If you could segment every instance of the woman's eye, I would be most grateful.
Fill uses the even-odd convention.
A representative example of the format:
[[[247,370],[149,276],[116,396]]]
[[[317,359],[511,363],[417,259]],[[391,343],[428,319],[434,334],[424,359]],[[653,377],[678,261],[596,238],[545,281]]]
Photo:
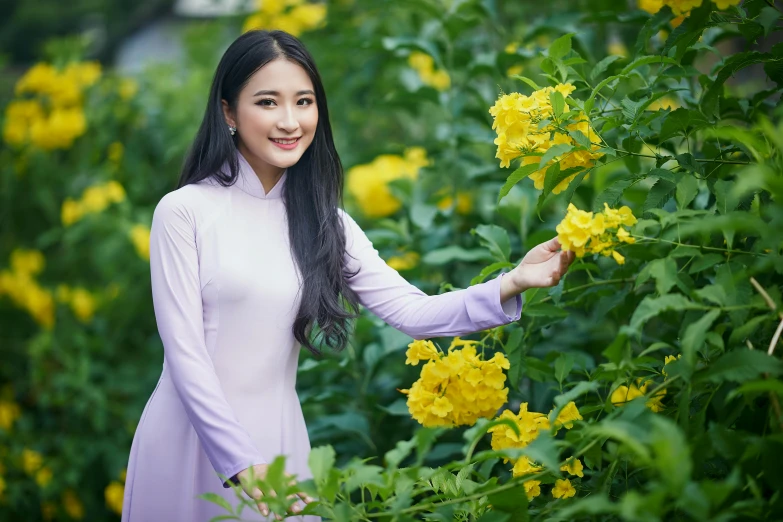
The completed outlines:
[[[310,98],[302,98],[304,99],[300,99],[298,103],[301,105],[311,105],[315,102]]]
[[[263,99],[259,101],[255,104],[262,106],[271,106],[273,103],[274,105],[274,100],[270,99]]]

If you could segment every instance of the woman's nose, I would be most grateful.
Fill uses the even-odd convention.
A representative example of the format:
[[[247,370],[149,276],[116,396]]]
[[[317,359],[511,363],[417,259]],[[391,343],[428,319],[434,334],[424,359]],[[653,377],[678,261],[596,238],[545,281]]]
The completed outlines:
[[[298,122],[296,118],[292,109],[286,109],[283,114],[277,125],[279,129],[289,133],[293,132],[299,127]]]

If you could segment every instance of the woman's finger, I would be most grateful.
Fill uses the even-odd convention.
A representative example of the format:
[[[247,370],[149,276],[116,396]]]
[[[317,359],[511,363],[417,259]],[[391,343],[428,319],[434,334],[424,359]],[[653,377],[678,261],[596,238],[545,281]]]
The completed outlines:
[[[259,510],[264,516],[268,516],[269,515],[269,511],[268,506],[264,503],[257,503]]]

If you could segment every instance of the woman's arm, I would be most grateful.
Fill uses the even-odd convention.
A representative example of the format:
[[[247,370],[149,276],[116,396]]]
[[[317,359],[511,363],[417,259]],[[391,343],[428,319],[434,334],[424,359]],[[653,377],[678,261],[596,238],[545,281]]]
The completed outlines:
[[[155,209],[150,233],[150,264],[154,310],[159,333],[164,345],[165,363],[184,408],[215,471],[229,478],[252,465],[265,462],[245,429],[238,421],[231,407],[226,400],[205,343],[198,258],[195,237],[195,219],[175,191],[163,197]],[[224,487],[229,487],[228,481],[224,481]]]
[[[517,291],[514,281],[504,273],[489,281],[472,286],[466,289],[433,296],[429,296],[408,282],[383,260],[359,226],[347,213],[340,209],[339,213],[343,221],[346,234],[346,282],[358,295],[361,303],[388,324],[414,338],[421,339],[431,337],[463,335],[503,325],[519,319],[522,306],[521,290]],[[353,276],[348,275],[358,269],[358,273]],[[507,298],[502,296],[504,290]]]

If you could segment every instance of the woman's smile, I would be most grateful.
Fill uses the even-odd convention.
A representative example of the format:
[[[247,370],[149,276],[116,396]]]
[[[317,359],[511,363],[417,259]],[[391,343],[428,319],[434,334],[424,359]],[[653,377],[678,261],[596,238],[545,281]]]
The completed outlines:
[[[281,148],[286,150],[290,150],[294,149],[298,145],[300,137],[295,138],[286,139],[282,138],[269,138],[275,145]]]

